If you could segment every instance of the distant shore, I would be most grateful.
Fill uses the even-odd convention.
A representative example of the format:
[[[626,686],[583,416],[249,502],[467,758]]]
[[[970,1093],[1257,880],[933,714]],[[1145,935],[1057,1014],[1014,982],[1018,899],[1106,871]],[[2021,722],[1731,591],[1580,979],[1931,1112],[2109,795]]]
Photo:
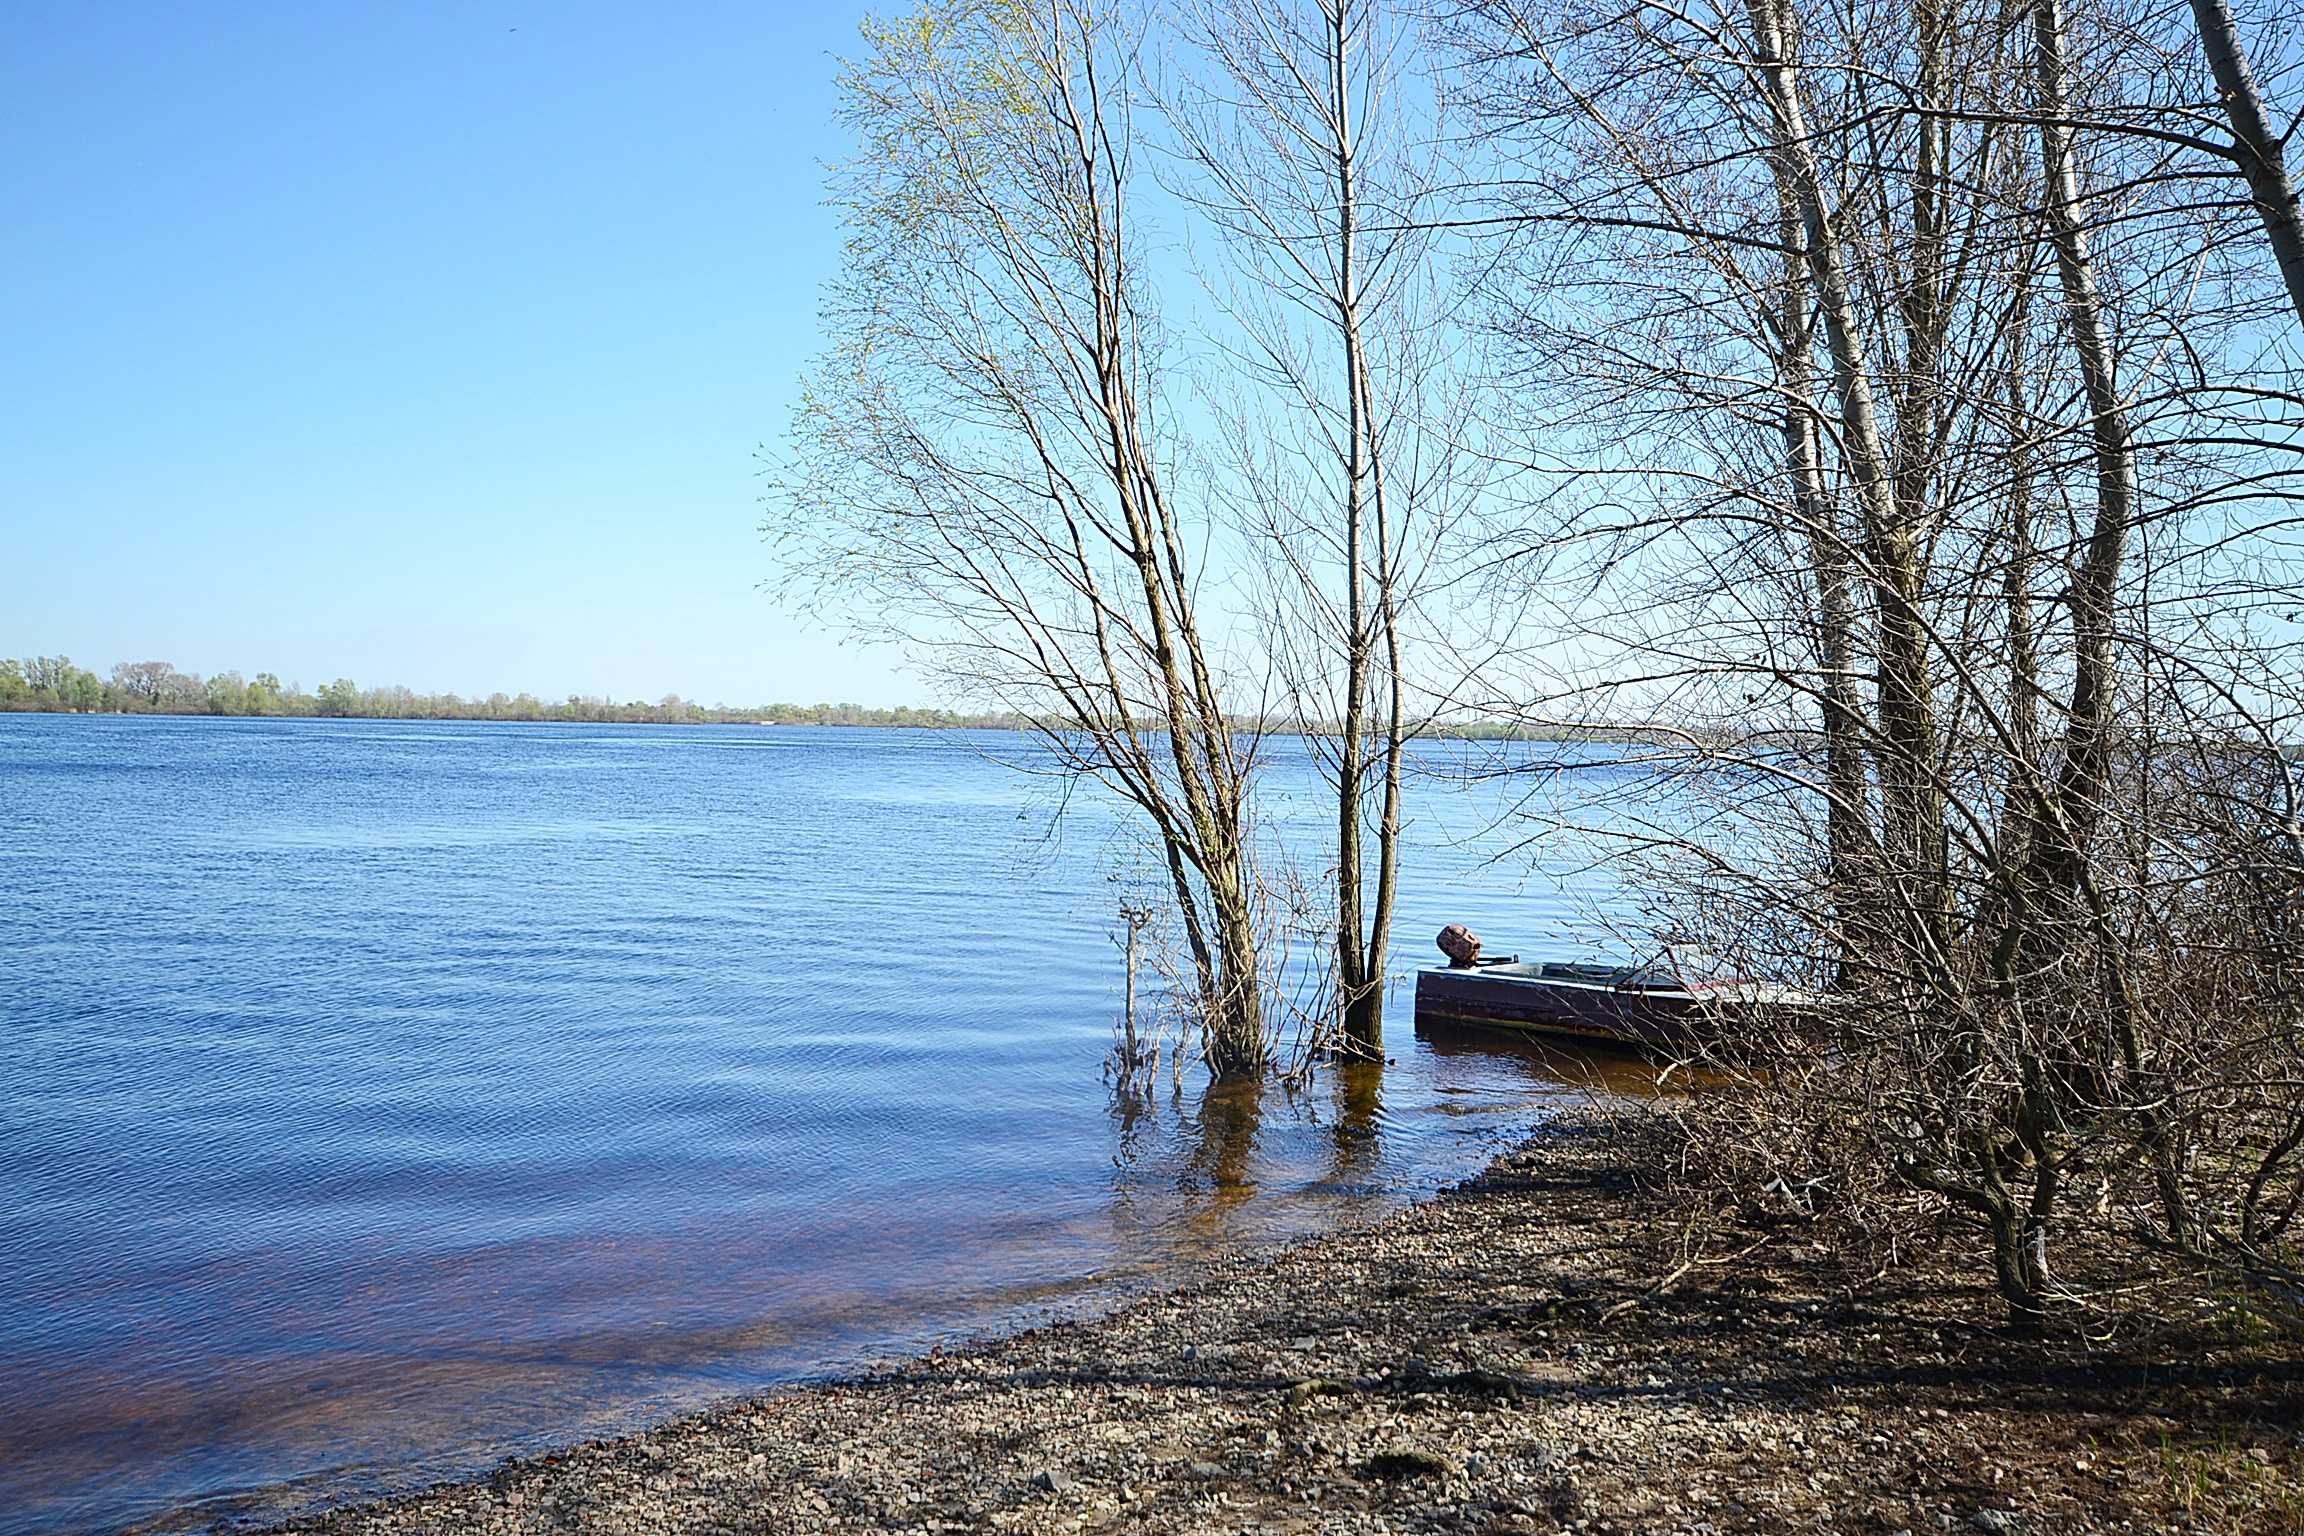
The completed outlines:
[[[1212,1267],[1201,1282],[1134,1303],[1099,1321],[1045,1328],[854,1379],[732,1404],[641,1434],[508,1464],[484,1478],[279,1526],[314,1536],[397,1536],[413,1532],[1000,1531],[1289,1532],[1913,1532],[2280,1531],[2304,1529],[2304,1363],[2168,1340],[2153,1357],[2082,1355],[2075,1346],[2012,1341],[1989,1326],[2000,1308],[1952,1268],[1852,1274],[1796,1231],[1745,1234],[1730,1256],[1682,1253],[1683,1223],[1632,1176],[1660,1133],[1633,1120],[1569,1119],[1539,1134],[1468,1184],[1381,1223]]]
[[[516,699],[501,707],[478,699],[465,708],[392,708],[218,709],[198,707],[77,708],[0,699],[0,718],[10,714],[171,718],[298,719],[539,724],[733,725],[843,729],[982,730],[1028,731],[1037,728],[1020,717],[901,707],[882,709],[848,705],[775,705],[741,709],[680,704],[616,704],[578,700],[549,704]],[[1552,729],[1490,722],[1438,723],[1419,732],[1421,739],[1457,741],[1637,745],[1683,739],[1675,733],[1610,727]],[[1337,734],[1334,729],[1278,722],[1243,721],[1238,728],[1245,734],[1325,736]]]

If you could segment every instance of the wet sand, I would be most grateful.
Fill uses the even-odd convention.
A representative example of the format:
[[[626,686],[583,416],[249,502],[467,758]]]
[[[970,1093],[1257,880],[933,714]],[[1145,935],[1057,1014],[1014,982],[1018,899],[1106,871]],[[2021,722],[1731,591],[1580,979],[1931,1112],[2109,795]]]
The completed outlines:
[[[1631,1175],[1658,1152],[1657,1130],[1635,1117],[1557,1123],[1459,1189],[1377,1224],[1210,1267],[1202,1279],[1089,1322],[1049,1327],[848,1380],[729,1405],[641,1434],[507,1464],[486,1479],[332,1513],[280,1528],[339,1536],[424,1532],[1142,1531],[1147,1532],[1878,1532],[2304,1531],[2304,1360],[2263,1345],[2227,1352],[2193,1339],[2114,1358],[2069,1344],[2016,1342],[1994,1329],[1998,1308],[1967,1274],[1924,1265],[1880,1277],[1846,1271],[1804,1233],[1730,1233],[1688,1266],[1681,1215]]]

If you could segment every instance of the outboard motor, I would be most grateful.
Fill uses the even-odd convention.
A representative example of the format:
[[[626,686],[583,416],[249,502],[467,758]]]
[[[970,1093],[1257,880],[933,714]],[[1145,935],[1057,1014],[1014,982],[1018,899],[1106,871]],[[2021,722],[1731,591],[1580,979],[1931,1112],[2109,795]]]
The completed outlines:
[[[1461,923],[1450,923],[1437,935],[1436,943],[1455,968],[1471,968],[1477,966],[1482,946],[1480,938]]]

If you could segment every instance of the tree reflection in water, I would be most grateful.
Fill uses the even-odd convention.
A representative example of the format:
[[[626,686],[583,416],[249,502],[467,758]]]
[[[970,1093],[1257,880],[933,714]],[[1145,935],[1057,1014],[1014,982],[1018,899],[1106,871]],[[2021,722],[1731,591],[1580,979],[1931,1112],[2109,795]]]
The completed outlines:
[[[1210,1084],[1202,1094],[1195,1117],[1184,1185],[1202,1198],[1193,1200],[1189,1220],[1197,1234],[1213,1237],[1225,1228],[1235,1211],[1254,1197],[1257,1191],[1256,1162],[1267,1092],[1277,1092],[1259,1078]]]
[[[1381,1129],[1383,1101],[1384,1062],[1364,1058],[1338,1062],[1333,1070],[1336,1115],[1332,1136],[1331,1183],[1342,1189],[1373,1184],[1379,1172],[1382,1155]]]

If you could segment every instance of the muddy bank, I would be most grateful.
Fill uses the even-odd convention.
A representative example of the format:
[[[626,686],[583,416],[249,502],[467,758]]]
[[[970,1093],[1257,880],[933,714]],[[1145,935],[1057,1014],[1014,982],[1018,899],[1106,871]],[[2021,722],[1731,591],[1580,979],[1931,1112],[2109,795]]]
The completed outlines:
[[[1922,1269],[1879,1278],[1845,1272],[1802,1234],[1755,1234],[1684,1268],[1679,1221],[1626,1173],[1652,1152],[1647,1131],[1579,1122],[1543,1133],[1466,1186],[1378,1225],[1209,1269],[1205,1280],[1090,1323],[1057,1326],[850,1381],[729,1406],[637,1436],[507,1465],[485,1480],[338,1512],[281,1529],[344,1536],[412,1532],[1144,1531],[1149,1532],[1851,1532],[2304,1531],[2304,1370],[2291,1354],[2186,1341],[2118,1359],[2007,1339],[1992,1328],[1999,1308],[1963,1275]]]

